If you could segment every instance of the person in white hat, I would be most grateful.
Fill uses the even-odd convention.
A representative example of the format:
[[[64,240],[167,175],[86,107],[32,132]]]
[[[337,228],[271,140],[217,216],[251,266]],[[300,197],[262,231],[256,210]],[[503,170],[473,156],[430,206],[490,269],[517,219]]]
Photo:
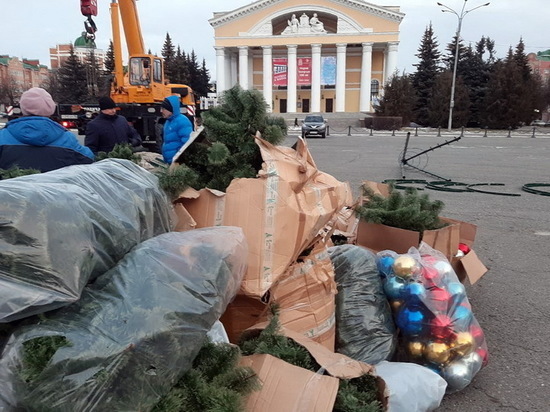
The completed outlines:
[[[20,99],[19,105],[24,116],[10,121],[6,125],[0,132],[0,169],[9,169],[13,167],[18,167],[22,169],[35,169],[45,172],[76,164],[88,164],[93,162],[94,156],[90,149],[81,145],[74,134],[49,118],[55,111],[56,105],[49,93],[42,88],[34,87],[24,92]]]

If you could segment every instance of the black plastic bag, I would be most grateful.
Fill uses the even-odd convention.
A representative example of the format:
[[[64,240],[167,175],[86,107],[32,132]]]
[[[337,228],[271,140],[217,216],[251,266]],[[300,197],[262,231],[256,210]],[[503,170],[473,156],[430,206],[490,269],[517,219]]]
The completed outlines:
[[[125,254],[142,241],[170,230],[170,202],[158,185],[158,179],[151,173],[129,161],[120,159],[110,159],[89,165],[72,166],[45,173],[26,176],[0,181],[0,322],[9,322],[60,307],[78,300],[85,285],[92,279],[112,268]]]
[[[375,254],[362,247],[348,244],[329,248],[328,251],[335,270],[335,279],[338,289],[336,297],[336,351],[357,360],[372,364],[391,359],[396,348],[397,336],[390,306],[386,297],[378,271]]]
[[[0,359],[0,401],[26,410],[77,411],[148,411],[191,366],[209,331],[238,291],[246,269],[247,247],[242,229],[234,227],[216,227],[183,232],[171,232],[146,241],[135,248],[114,268],[98,278],[94,284],[86,288],[78,302],[55,312],[39,323],[18,328],[11,337]]]

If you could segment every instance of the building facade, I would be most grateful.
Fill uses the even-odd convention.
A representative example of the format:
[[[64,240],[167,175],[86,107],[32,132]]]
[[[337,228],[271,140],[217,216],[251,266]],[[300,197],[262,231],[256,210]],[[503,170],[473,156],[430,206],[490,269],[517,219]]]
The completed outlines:
[[[372,102],[377,99],[387,81],[396,71],[399,40],[399,26],[404,16],[397,7],[384,7],[358,0],[312,0],[306,3],[298,0],[259,0],[232,11],[215,13],[209,21],[215,32],[217,95],[237,84],[246,89],[257,89],[261,91],[271,111],[277,113],[338,112],[368,112],[372,110]]]
[[[84,31],[81,36],[75,40],[74,44],[72,45],[74,53],[81,63],[85,63],[88,61],[91,51],[93,50],[96,59],[98,63],[99,68],[103,70],[106,53],[105,51],[96,47],[95,42],[86,38],[86,34]],[[71,44],[59,44],[54,47],[49,49],[51,70],[55,70],[61,67],[62,65],[70,55]]]
[[[23,91],[33,87],[38,87],[46,83],[49,77],[49,71],[47,66],[40,64],[38,60],[34,59],[27,59],[23,58],[22,60],[17,57],[6,55],[0,55],[0,83],[4,89],[10,89],[14,96],[19,96]],[[0,103],[14,103],[5,101]]]

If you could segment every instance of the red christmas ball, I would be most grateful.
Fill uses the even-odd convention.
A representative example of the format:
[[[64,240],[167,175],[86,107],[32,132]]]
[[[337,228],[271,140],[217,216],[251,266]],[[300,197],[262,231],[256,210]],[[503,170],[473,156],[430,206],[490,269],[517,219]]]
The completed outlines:
[[[481,346],[485,339],[484,333],[482,329],[479,325],[472,325],[469,329],[470,333],[473,337],[475,341],[477,346]]]
[[[452,297],[448,291],[442,288],[438,287],[432,287],[427,294],[426,305],[433,311],[431,312],[447,313],[448,309],[450,306],[450,301],[451,297]]]
[[[487,350],[483,348],[478,348],[476,351],[476,352],[482,359],[482,367],[485,367],[488,363],[489,359],[489,355]]]
[[[460,249],[458,250],[464,253],[464,255],[465,255],[469,253],[471,249],[468,245],[463,243],[459,243],[458,249]]]
[[[424,266],[421,271],[422,277],[423,282],[426,288],[430,288],[435,287],[441,282],[441,277],[438,270],[430,266]]]
[[[424,254],[426,255],[421,255],[421,260],[423,265],[434,265],[439,259],[436,257],[432,255]]]
[[[432,337],[441,340],[448,341],[454,339],[455,335],[453,328],[453,324],[452,320],[448,315],[441,314],[433,318],[430,323],[431,329],[430,329]]]

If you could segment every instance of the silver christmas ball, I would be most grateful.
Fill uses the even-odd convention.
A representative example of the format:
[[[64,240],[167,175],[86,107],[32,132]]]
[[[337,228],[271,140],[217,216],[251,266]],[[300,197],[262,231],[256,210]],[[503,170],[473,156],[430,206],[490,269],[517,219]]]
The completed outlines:
[[[452,392],[459,391],[463,389],[470,384],[473,376],[472,372],[471,365],[465,362],[461,359],[462,360],[457,360],[450,363],[442,370],[442,377],[446,380],[448,385],[447,390],[448,392]]]
[[[470,367],[471,373],[472,378],[479,372],[482,367],[483,363],[483,358],[475,351],[462,358],[462,361]]]
[[[454,273],[452,266],[448,262],[443,260],[438,260],[433,266],[439,273],[444,278],[448,276],[452,273]]]

